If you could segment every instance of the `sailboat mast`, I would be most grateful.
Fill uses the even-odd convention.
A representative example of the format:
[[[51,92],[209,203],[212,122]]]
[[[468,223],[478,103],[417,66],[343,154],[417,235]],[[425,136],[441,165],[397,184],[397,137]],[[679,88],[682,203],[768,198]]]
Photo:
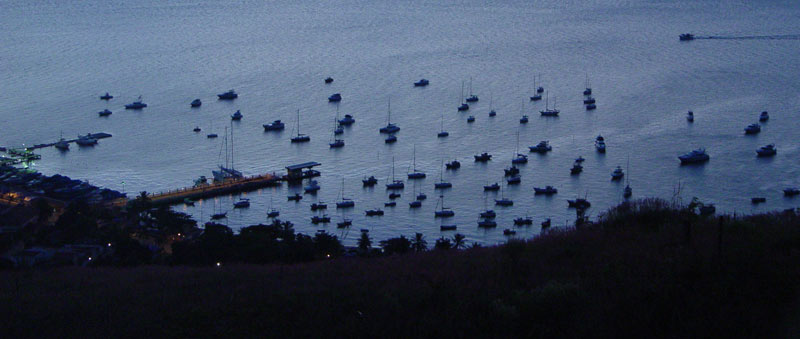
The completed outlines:
[[[297,131],[299,137],[300,135],[300,121],[299,108],[297,111]]]
[[[233,120],[231,120],[231,135],[230,133],[231,139],[230,148],[231,158],[231,162],[230,164],[232,172],[235,168],[234,163],[234,147],[233,128]]]
[[[227,127],[225,127],[225,135],[223,139],[223,144],[225,151],[225,167],[228,167],[229,165],[229,158],[228,147],[227,138],[228,136],[227,131]]]

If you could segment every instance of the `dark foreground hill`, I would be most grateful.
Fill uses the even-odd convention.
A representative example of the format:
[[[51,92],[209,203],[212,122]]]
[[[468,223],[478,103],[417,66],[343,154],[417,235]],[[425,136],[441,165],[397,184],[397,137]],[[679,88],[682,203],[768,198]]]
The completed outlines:
[[[554,231],[529,242],[511,242],[503,246],[462,250],[442,250],[374,258],[347,258],[292,265],[196,267],[147,266],[131,268],[73,268],[0,272],[0,325],[4,337],[61,336],[123,337],[164,336],[195,337],[215,336],[370,337],[560,337],[565,336],[598,337],[654,336],[659,337],[784,337],[797,332],[800,277],[800,216],[791,212],[735,218],[700,217],[687,208],[673,208],[660,201],[641,201],[609,211],[596,223],[565,231]]]

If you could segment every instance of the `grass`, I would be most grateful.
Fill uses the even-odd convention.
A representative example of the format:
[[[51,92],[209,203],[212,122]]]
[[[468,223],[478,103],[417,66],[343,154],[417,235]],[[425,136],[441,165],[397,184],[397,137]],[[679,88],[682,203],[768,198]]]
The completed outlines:
[[[646,336],[651,337],[784,337],[797,327],[800,274],[800,219],[795,213],[768,214],[728,219],[700,218],[686,209],[655,200],[644,200],[610,210],[597,223],[570,230],[553,231],[531,241],[513,241],[503,246],[462,250],[442,250],[374,258],[346,258],[291,265],[226,265],[211,267],[64,268],[44,270],[0,272],[0,326],[8,337],[49,336],[174,336],[409,337],[521,337],[571,336],[594,337]]]

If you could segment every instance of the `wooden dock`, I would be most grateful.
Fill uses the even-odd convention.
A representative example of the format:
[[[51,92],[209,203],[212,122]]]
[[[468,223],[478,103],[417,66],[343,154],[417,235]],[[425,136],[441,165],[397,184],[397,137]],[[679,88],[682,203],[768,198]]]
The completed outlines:
[[[227,194],[252,191],[260,188],[279,185],[281,178],[273,173],[236,179],[231,179],[224,182],[208,184],[197,186],[184,188],[151,194],[149,196],[151,203],[156,206],[161,205],[170,205],[183,203],[185,199],[198,200]],[[119,202],[125,204],[130,200],[125,199],[124,201]]]
[[[108,133],[101,132],[99,133],[89,133],[88,136],[95,139],[102,139],[112,137],[112,135]],[[25,147],[30,150],[48,147],[54,146],[57,142],[51,142],[53,143],[39,144],[35,145],[31,147]],[[79,139],[77,138],[73,139],[65,140],[66,142],[71,143],[75,142]]]

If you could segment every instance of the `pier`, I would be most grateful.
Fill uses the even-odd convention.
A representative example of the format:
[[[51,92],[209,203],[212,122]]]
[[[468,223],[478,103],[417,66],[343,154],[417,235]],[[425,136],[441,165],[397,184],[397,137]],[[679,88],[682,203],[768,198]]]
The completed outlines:
[[[209,198],[221,195],[242,192],[252,191],[260,188],[280,185],[281,178],[277,175],[268,173],[263,175],[228,180],[219,183],[205,184],[184,188],[151,194],[147,195],[152,205],[171,205],[181,203],[186,199],[195,200]],[[124,198],[117,202],[117,205],[126,205],[131,199]]]
[[[90,133],[87,135],[91,138],[98,139],[96,140],[112,137],[112,135],[108,133],[101,132],[99,133]],[[25,148],[30,150],[48,147],[54,146],[57,142],[51,142],[53,143],[39,144],[35,145],[31,147],[27,147]],[[66,142],[71,143],[75,142],[79,139],[77,138],[73,139],[65,140]]]

